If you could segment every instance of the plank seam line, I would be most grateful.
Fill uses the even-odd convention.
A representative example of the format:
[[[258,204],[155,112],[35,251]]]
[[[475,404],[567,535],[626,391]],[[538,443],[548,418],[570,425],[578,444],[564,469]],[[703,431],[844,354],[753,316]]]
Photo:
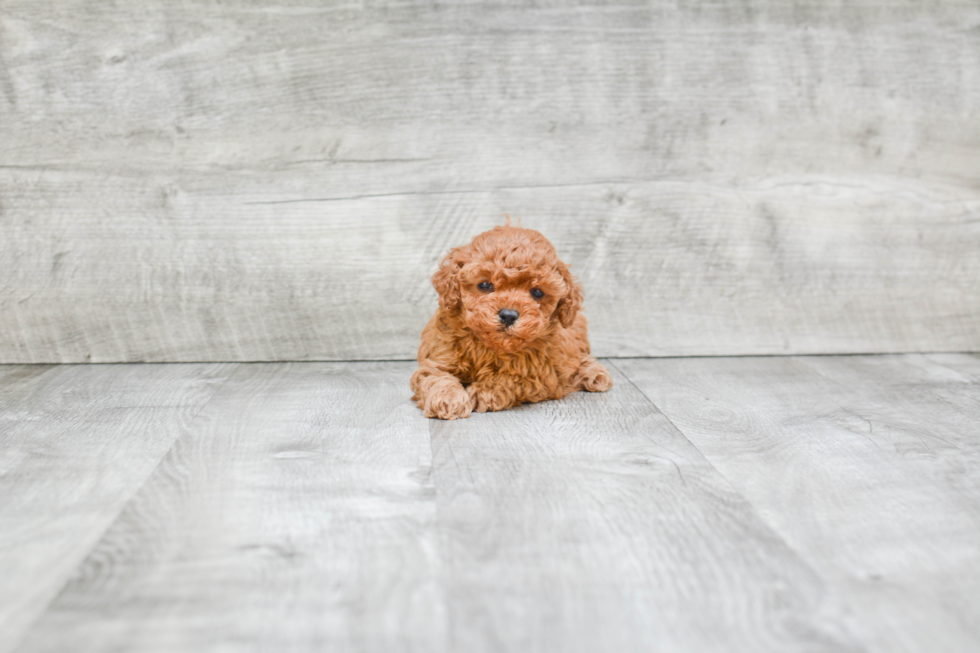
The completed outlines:
[[[963,372],[956,368],[946,363],[944,363],[930,359],[933,364],[938,365],[956,373],[963,374]],[[938,353],[957,353],[976,358],[980,358],[980,352],[935,352]],[[971,385],[977,385],[973,380],[972,374],[970,375],[971,381]],[[929,355],[929,353],[925,353],[924,355]],[[932,390],[930,391],[934,393],[936,391]]]
[[[153,475],[181,437],[185,436],[191,426],[202,412],[212,401],[240,368],[241,364],[236,363],[234,368],[228,375],[214,390],[208,398],[187,422],[187,427],[174,438],[171,443],[142,481],[136,485],[125,501],[121,503],[119,510],[106,527],[98,536],[90,548],[81,556],[78,565],[71,571],[76,572],[103,540],[108,532],[115,524],[120,516],[132,502]],[[14,640],[14,644],[11,650],[16,651],[39,622],[48,612],[55,601],[59,598],[73,578],[73,574],[68,574],[64,582],[52,596],[35,618],[24,628],[20,636]]]
[[[847,392],[870,401],[874,395],[865,390],[865,385],[848,383],[832,376],[827,372],[813,365],[806,357],[802,356],[787,357],[799,364],[811,373],[831,384]],[[862,414],[843,405],[840,401],[834,400],[839,409],[845,413],[855,416],[867,423],[870,435],[874,435],[874,429],[873,422]],[[958,369],[931,359],[933,364],[955,373],[962,374]],[[938,398],[943,398],[936,391],[932,383],[925,391]],[[882,448],[874,439],[867,435],[856,433],[866,439],[880,449]],[[962,352],[966,356],[976,357],[976,353]],[[969,385],[977,385],[971,378]]]
[[[599,359],[606,361],[622,375],[638,393],[670,423],[677,431],[702,457],[709,467],[723,479],[729,491],[738,496],[763,527],[789,551],[795,556],[801,566],[808,570],[821,584],[825,592],[835,600],[840,607],[853,611],[853,607],[850,601],[838,591],[831,581],[818,571],[809,558],[805,556],[787,540],[783,533],[760,513],[756,505],[741,493],[725,474],[721,472],[695,444],[669,417],[650,397],[639,388],[625,372],[608,359]],[[851,632],[850,635],[867,651],[868,647],[858,634]],[[643,433],[643,437],[653,442],[653,440]]]
[[[219,359],[211,360],[155,361],[57,362],[0,362],[1,366],[45,366],[90,365],[187,365],[210,364],[257,364],[304,363],[401,363],[416,362],[417,358],[399,358],[357,359],[263,359],[237,360]],[[934,354],[961,354],[980,357],[980,350],[967,350],[923,350],[860,352],[835,352],[768,354],[719,354],[697,355],[599,356],[603,360],[648,360],[750,358],[792,358],[837,357],[899,356],[915,354],[929,355]]]
[[[503,191],[517,190],[554,189],[612,185],[619,185],[643,183],[653,183],[667,179],[666,177],[615,179],[578,182],[573,183],[520,185],[500,186],[483,189],[467,189],[436,191],[408,191],[388,193],[319,198],[303,198],[283,200],[251,201],[241,203],[245,205],[264,205],[302,203],[348,201],[354,201],[366,199],[413,196],[427,197],[432,196],[486,194]]]
[[[609,359],[601,359],[607,362],[623,376],[629,383],[656,411],[660,413],[683,438],[697,451],[713,470],[721,476],[730,486],[731,483],[713,464],[697,446],[687,435],[683,430],[679,428],[655,402],[639,388],[625,372]],[[644,437],[650,441],[654,441],[644,433]],[[733,491],[735,486],[732,486]]]

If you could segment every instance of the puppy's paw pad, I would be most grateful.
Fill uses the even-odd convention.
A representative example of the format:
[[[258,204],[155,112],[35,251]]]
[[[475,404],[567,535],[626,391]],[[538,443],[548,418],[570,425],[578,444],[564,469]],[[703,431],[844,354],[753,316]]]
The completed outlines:
[[[473,409],[480,413],[503,410],[511,406],[512,402],[510,397],[502,393],[473,384],[466,388],[472,400]]]
[[[434,392],[426,400],[425,416],[446,420],[453,420],[459,418],[466,418],[471,414],[472,404],[470,396],[462,387],[449,390],[442,390]]]
[[[610,374],[603,366],[596,364],[587,369],[582,371],[582,388],[587,391],[592,392],[605,392],[612,388],[613,384],[613,380]]]

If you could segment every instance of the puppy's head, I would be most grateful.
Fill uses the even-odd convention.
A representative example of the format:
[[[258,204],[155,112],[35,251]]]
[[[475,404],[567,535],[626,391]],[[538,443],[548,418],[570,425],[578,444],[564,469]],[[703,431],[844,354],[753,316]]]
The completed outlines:
[[[551,243],[537,231],[507,225],[497,227],[476,237],[469,245],[452,249],[442,261],[432,280],[439,295],[440,306],[447,310],[458,311],[467,327],[488,347],[502,353],[514,353],[546,333],[555,321],[566,327],[572,325],[582,300],[582,290],[565,265],[559,260]]]

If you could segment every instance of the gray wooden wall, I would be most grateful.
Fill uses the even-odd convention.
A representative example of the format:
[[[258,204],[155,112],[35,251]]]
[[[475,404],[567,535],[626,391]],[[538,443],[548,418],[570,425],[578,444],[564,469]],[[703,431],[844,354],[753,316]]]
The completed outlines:
[[[176,3],[163,0],[118,2],[4,0],[0,7],[0,362],[370,359],[414,358],[420,330],[437,303],[428,279],[442,253],[512,214],[550,237],[585,285],[594,351],[605,356],[980,350],[980,2],[895,0],[836,2],[761,0],[689,2],[335,2],[291,0]]]

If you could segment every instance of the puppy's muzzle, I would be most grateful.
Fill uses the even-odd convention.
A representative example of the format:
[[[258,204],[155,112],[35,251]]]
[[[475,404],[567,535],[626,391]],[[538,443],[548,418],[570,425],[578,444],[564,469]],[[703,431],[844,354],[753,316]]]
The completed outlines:
[[[519,318],[519,314],[517,311],[510,309],[501,309],[498,314],[499,319],[505,328],[512,326]]]

